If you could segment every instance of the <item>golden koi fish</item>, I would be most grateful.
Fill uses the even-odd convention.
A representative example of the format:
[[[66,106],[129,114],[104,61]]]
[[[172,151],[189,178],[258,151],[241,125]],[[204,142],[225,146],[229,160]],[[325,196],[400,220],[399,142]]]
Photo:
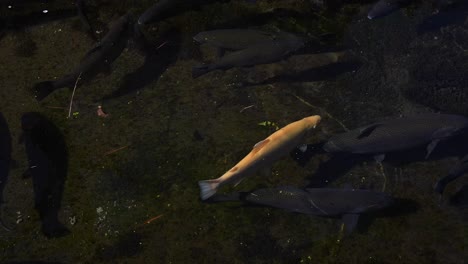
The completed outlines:
[[[199,181],[201,199],[205,200],[214,195],[220,186],[234,182],[236,186],[244,177],[252,174],[262,167],[269,165],[283,156],[286,155],[296,147],[303,143],[309,131],[317,126],[321,119],[320,115],[315,115],[301,119],[286,126],[275,132],[265,139],[255,144],[251,152],[232,168],[219,178],[210,180]]]

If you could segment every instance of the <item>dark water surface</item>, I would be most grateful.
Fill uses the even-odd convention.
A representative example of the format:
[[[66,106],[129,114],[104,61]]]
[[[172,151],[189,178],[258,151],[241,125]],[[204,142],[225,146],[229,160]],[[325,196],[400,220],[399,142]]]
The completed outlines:
[[[431,1],[416,1],[404,9],[378,19],[366,19],[372,1],[348,1],[262,0],[200,1],[200,6],[183,5],[162,19],[143,25],[144,42],[130,41],[120,56],[93,78],[79,80],[70,106],[73,88],[58,89],[39,103],[31,91],[35,84],[61,77],[75,69],[86,53],[109,31],[109,24],[130,11],[132,23],[155,1],[84,1],[91,31],[79,18],[73,1],[0,1],[0,109],[11,136],[11,160],[8,175],[2,175],[1,192],[0,262],[42,261],[52,263],[467,263],[468,241],[466,188],[468,177],[461,177],[448,185],[441,201],[432,186],[457,164],[467,140],[462,136],[442,147],[429,160],[407,153],[385,159],[382,169],[373,159],[339,158],[320,152],[299,163],[289,156],[274,163],[270,173],[256,173],[235,187],[223,187],[218,193],[225,193],[286,185],[342,187],[346,184],[388,193],[400,201],[392,211],[362,216],[356,231],[344,238],[340,220],[292,213],[272,208],[243,206],[239,203],[202,203],[197,181],[218,178],[248,153],[253,145],[275,131],[274,126],[261,126],[261,122],[270,121],[281,127],[307,116],[321,114],[322,121],[305,143],[318,144],[335,134],[374,122],[380,118],[434,112],[468,115],[468,8],[463,4],[445,7],[436,14]],[[195,42],[192,37],[201,31],[228,28],[252,28],[270,31],[284,30],[306,38],[307,45],[280,63],[214,71],[194,79],[191,74],[192,67],[216,58],[216,49]],[[31,165],[23,142],[33,135],[23,133],[21,118],[25,112],[38,112],[59,132],[67,147],[58,165],[51,162],[49,175],[58,175],[64,163],[69,165],[65,176],[49,177],[45,184],[51,186],[46,200],[57,206],[60,231],[44,234],[44,218],[38,205],[32,179],[23,174]],[[47,155],[55,141],[48,137],[38,148]],[[309,54],[334,52],[319,58]],[[98,106],[108,115],[98,116]]]

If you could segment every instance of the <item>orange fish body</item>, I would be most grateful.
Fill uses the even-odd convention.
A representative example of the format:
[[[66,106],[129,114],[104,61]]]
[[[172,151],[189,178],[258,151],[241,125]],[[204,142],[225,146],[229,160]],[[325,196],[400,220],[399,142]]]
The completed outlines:
[[[322,118],[317,115],[314,116],[310,116],[289,124],[275,132],[265,139],[255,144],[251,152],[246,156],[232,168],[220,177],[216,179],[210,180],[199,181],[201,199],[205,200],[214,195],[219,187],[226,184],[234,182],[237,185],[244,177],[254,173],[259,169],[265,166],[269,165],[283,156],[286,155],[296,147],[302,144],[308,134],[308,132],[315,128]]]

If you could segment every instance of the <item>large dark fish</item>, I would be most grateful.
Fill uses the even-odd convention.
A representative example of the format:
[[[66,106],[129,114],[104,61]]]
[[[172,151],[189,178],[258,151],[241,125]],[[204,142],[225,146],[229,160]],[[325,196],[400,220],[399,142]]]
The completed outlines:
[[[460,161],[447,175],[439,180],[434,187],[435,191],[441,194],[443,193],[445,188],[448,184],[461,176],[467,172],[468,172],[468,155],[465,155]]]
[[[219,69],[223,70],[235,67],[242,67],[275,62],[285,58],[290,53],[304,46],[303,40],[295,35],[283,32],[279,34],[277,39],[262,42],[241,50],[230,53],[224,56],[217,61],[211,64],[192,67],[192,77],[196,78],[211,71]]]
[[[410,0],[379,0],[371,9],[368,13],[368,18],[371,19],[379,18],[387,15],[407,5],[412,1]]]
[[[199,33],[192,38],[200,44],[208,44],[217,48],[221,48],[231,50],[238,50],[245,49],[255,44],[266,41],[274,40],[277,36],[275,34],[263,31],[251,29],[223,29],[219,30],[205,31]]]
[[[369,190],[351,189],[315,188],[302,189],[289,186],[261,189],[242,194],[237,198],[247,203],[264,205],[284,209],[288,211],[325,217],[342,217],[347,233],[350,233],[356,226],[360,214],[383,209],[393,204],[394,200],[391,196],[381,192],[377,192]]]
[[[385,153],[410,149],[419,146],[427,145],[427,158],[440,141],[461,133],[466,132],[468,127],[468,118],[459,115],[439,114],[423,114],[412,116],[385,120],[333,136],[324,144],[323,149],[328,152],[342,152],[358,154],[373,154],[378,156],[378,160],[383,160]]]
[[[60,208],[65,179],[66,179],[68,164],[68,156],[65,141],[59,129],[42,115],[36,112],[30,112],[24,114],[21,119],[23,134],[21,139],[24,143],[29,163],[29,167],[27,174],[32,177],[35,203],[35,208],[38,212],[42,223],[42,230],[45,235],[49,237],[57,237],[65,235],[69,232],[58,220],[58,212]]]
[[[10,230],[3,222],[1,218],[1,207],[3,203],[3,193],[6,183],[7,183],[12,159],[11,158],[12,146],[11,139],[11,135],[9,130],[8,125],[2,113],[0,113],[0,224],[5,230]]]
[[[33,89],[37,100],[42,100],[55,90],[66,87],[73,87],[81,73],[81,79],[86,80],[90,80],[100,72],[104,71],[110,68],[110,64],[116,59],[117,59],[125,48],[132,28],[130,25],[130,15],[128,14],[118,19],[111,27],[109,31],[98,44],[85,55],[80,64],[72,72],[57,80],[41,82],[35,85]]]

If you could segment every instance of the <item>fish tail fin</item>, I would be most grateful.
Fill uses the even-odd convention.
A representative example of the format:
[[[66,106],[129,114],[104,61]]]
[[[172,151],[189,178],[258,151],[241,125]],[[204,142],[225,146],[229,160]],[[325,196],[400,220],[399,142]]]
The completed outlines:
[[[208,180],[200,181],[198,182],[200,189],[200,196],[202,200],[205,200],[212,196],[216,193],[218,188],[220,184],[220,181],[217,179],[213,179],[215,180]]]
[[[196,78],[209,72],[212,69],[208,66],[210,65],[202,65],[200,66],[196,66],[192,67],[192,78]]]
[[[46,82],[41,82],[36,84],[33,88],[33,92],[35,96],[35,98],[39,101],[43,100],[46,97],[55,90],[54,85],[53,87],[53,82],[49,81],[44,81]]]

